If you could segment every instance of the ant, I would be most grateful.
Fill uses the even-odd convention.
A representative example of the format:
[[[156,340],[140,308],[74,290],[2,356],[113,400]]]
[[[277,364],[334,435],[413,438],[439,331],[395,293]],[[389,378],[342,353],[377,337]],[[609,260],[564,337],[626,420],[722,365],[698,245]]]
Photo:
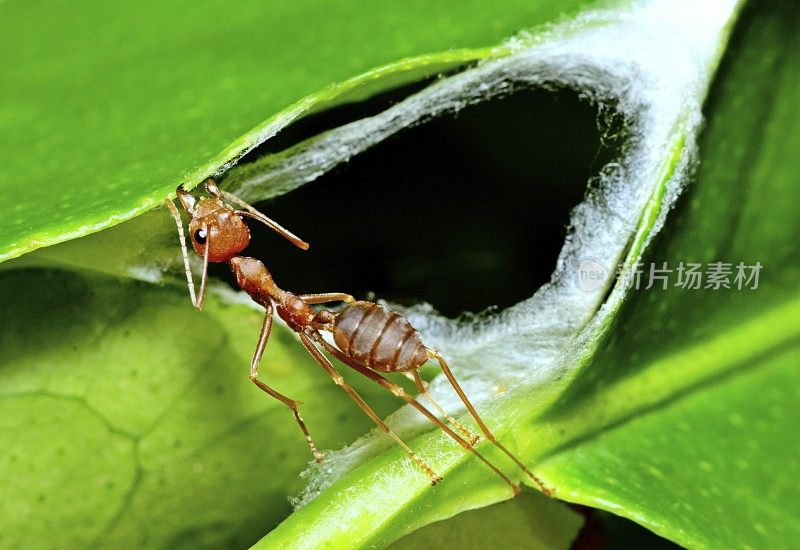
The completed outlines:
[[[298,409],[298,402],[280,393],[258,378],[258,369],[272,326],[274,310],[299,337],[301,343],[325,371],[382,430],[392,437],[430,478],[432,486],[442,480],[373,410],[346,381],[319,348],[407,402],[469,452],[473,453],[518,494],[520,488],[474,447],[478,437],[449,415],[429,393],[418,369],[430,360],[435,360],[486,438],[509,457],[548,495],[552,493],[532,471],[494,437],[467,397],[440,353],[424,345],[421,336],[404,317],[375,302],[358,301],[346,293],[294,294],[278,287],[264,264],[257,259],[238,255],[250,243],[250,231],[244,218],[261,222],[299,248],[307,250],[308,244],[233,194],[219,189],[210,177],[203,182],[210,197],[198,199],[179,186],[175,192],[189,217],[189,232],[193,249],[204,259],[199,294],[196,295],[180,212],[170,198],[165,201],[177,225],[191,301],[198,310],[203,307],[209,262],[227,263],[235,276],[238,286],[265,309],[265,317],[250,368],[250,378],[258,387],[290,408],[317,463],[325,457],[316,447]],[[453,425],[452,429],[401,387],[379,373],[402,373],[413,380],[419,392]],[[346,307],[338,311],[316,310],[310,306],[343,301]],[[332,333],[335,346],[323,338],[322,331]],[[242,208],[236,210],[224,201]]]

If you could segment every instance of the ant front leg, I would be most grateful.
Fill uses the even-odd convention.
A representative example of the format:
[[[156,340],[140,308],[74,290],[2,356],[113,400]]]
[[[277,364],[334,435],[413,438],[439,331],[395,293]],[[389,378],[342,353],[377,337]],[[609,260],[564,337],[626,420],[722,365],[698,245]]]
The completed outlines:
[[[265,307],[266,311],[264,321],[252,361],[250,372],[250,378],[252,382],[269,395],[277,399],[287,405],[292,411],[295,419],[302,431],[306,439],[308,445],[317,462],[322,462],[324,455],[318,451],[300,414],[298,408],[299,403],[273,389],[258,378],[258,368],[271,330],[273,309],[272,305],[268,303]]]

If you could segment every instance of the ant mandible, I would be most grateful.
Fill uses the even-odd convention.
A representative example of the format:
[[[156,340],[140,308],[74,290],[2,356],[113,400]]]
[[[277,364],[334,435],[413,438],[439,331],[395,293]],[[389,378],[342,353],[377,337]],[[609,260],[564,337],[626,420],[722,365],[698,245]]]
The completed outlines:
[[[421,336],[404,317],[376,303],[360,301],[345,293],[296,294],[280,289],[262,262],[254,258],[238,255],[250,243],[250,230],[243,219],[248,218],[261,222],[304,251],[308,244],[236,196],[218,188],[211,178],[204,181],[209,197],[198,200],[180,186],[175,191],[189,218],[189,233],[194,250],[204,259],[199,294],[196,295],[180,212],[169,198],[166,203],[177,225],[190,295],[193,305],[200,310],[204,305],[208,263],[227,263],[235,276],[238,286],[266,310],[263,324],[250,368],[250,378],[258,387],[290,408],[317,462],[324,458],[315,445],[298,409],[298,402],[280,393],[258,378],[258,369],[271,329],[274,310],[299,337],[302,344],[325,371],[381,429],[394,439],[429,477],[433,485],[442,480],[373,410],[344,379],[321,350],[320,346],[334,357],[407,402],[465,449],[474,454],[518,493],[520,488],[474,447],[478,438],[444,410],[430,395],[418,369],[429,360],[435,360],[486,438],[508,456],[547,494],[552,493],[530,469],[494,437],[458,383],[445,360],[437,351],[424,345]],[[402,373],[412,379],[419,391],[454,427],[458,434],[401,387],[379,373]],[[315,310],[311,305],[342,301],[347,305],[339,311]],[[332,333],[335,346],[323,338],[321,331]],[[241,208],[237,211],[224,200]]]

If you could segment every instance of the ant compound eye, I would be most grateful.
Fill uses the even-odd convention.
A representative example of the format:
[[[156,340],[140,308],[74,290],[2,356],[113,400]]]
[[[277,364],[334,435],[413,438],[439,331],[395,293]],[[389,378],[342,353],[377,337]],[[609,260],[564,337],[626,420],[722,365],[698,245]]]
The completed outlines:
[[[193,238],[198,244],[203,245],[206,243],[206,237],[207,239],[206,231],[203,229],[197,229],[194,233]]]

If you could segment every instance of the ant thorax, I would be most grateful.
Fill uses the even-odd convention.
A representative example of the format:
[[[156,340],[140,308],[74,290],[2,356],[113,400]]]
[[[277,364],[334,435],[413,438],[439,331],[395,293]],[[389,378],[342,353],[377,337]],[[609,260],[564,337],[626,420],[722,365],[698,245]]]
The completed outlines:
[[[271,274],[261,261],[250,257],[235,256],[228,262],[240,288],[249,295],[257,302],[262,305],[269,301],[278,301],[283,293],[277,286],[272,278]]]

